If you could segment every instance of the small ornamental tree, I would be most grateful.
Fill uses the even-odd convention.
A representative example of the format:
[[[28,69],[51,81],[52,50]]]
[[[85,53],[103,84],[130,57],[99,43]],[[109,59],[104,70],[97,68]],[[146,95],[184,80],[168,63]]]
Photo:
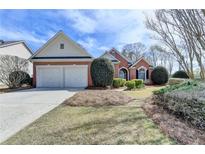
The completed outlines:
[[[172,78],[173,77],[174,78],[183,78],[188,79],[189,77],[185,71],[181,70],[177,71],[173,74]]]
[[[161,66],[157,66],[156,69],[155,67],[151,74],[151,78],[154,84],[160,85],[163,84],[167,83],[168,79],[168,71],[166,70],[167,69]]]
[[[112,85],[114,72],[113,65],[112,67],[111,61],[107,60],[109,59],[103,58],[98,58],[94,60],[91,65],[91,75],[93,83],[94,86],[97,87],[104,87]]]

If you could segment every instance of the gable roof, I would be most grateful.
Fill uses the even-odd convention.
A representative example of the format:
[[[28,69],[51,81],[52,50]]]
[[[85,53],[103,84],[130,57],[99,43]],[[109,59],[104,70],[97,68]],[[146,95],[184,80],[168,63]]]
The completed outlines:
[[[108,59],[112,61],[110,62],[117,63],[121,62],[117,59],[111,54],[107,51],[102,55],[99,57],[103,57],[107,58],[106,55],[111,58]]]
[[[61,30],[59,31],[51,38],[41,47],[32,55],[30,59],[35,59],[35,55],[36,56],[52,42],[59,36],[61,36],[61,35],[65,37],[77,47],[81,49],[87,54],[89,58],[93,58],[93,56],[88,53],[85,49],[86,48],[84,48],[80,45],[74,41],[69,37]]]
[[[9,46],[16,45],[22,43],[26,49],[30,52],[31,55],[33,55],[33,53],[26,43],[25,41],[21,40],[12,41],[8,41],[0,40],[0,48],[8,47]]]
[[[115,52],[119,55],[130,64],[132,63],[123,55],[115,48],[113,47],[109,52],[110,54],[113,50]]]
[[[11,45],[22,42],[22,40],[14,41],[8,41],[0,40],[0,47]]]
[[[150,65],[148,66],[153,66],[151,65],[150,64],[143,56],[140,58],[134,63],[129,67],[132,68],[138,63],[142,60],[143,60],[148,64]]]

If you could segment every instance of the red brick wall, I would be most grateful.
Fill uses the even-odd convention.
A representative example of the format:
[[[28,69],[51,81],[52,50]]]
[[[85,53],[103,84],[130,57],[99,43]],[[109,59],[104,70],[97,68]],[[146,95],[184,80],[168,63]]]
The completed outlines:
[[[136,71],[139,67],[144,66],[145,68],[149,70],[149,79],[151,79],[151,75],[152,69],[150,69],[150,65],[143,59],[141,59],[135,66],[134,64],[134,68],[131,68],[130,71],[130,79],[136,79]]]
[[[128,68],[129,66],[128,62],[127,62],[123,57],[113,50],[111,50],[110,53],[111,54],[117,59],[121,62],[120,63],[119,68],[124,67]]]
[[[33,86],[36,87],[36,66],[39,65],[74,65],[72,64],[81,65],[88,65],[88,86],[92,86],[92,81],[90,68],[91,62],[89,61],[87,62],[33,62]]]
[[[119,64],[114,64],[114,77],[117,78],[119,77]]]
[[[136,69],[129,69],[130,73],[130,80],[135,79],[136,79]]]
[[[149,69],[149,64],[143,59],[142,59],[135,65],[133,66],[137,68],[135,69],[137,69],[142,66],[147,67],[145,68]]]

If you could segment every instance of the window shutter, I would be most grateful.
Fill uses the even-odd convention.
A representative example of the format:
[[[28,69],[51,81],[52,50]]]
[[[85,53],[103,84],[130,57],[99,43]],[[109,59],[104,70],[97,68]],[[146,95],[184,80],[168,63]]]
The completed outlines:
[[[146,74],[146,78],[149,79],[149,70],[147,70]]]
[[[138,79],[138,70],[136,70],[136,79]]]

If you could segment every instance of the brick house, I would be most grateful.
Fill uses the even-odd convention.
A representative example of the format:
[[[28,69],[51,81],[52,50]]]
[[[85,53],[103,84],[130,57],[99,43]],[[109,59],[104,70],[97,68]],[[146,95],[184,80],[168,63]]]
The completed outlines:
[[[92,86],[92,81],[90,69],[91,64],[94,58],[83,48],[69,37],[62,31],[59,31],[31,56],[30,60],[32,61],[33,65],[33,86],[42,88],[43,87],[48,87],[50,88],[55,87],[59,88],[74,87],[84,87]],[[124,78],[128,80],[133,79],[142,79],[146,81],[150,79],[150,76],[152,68],[148,62],[144,58],[140,58],[137,62],[133,64],[128,61],[120,52],[113,48],[109,52],[105,52],[101,57],[108,58],[112,62],[114,69],[114,73],[115,71],[114,77]]]
[[[110,49],[112,50],[106,52],[101,56],[100,57],[108,58],[112,63],[114,68],[114,77],[117,78],[123,78],[127,80],[138,79],[142,79],[147,82],[151,81],[150,80],[151,73],[152,71],[152,67],[147,60],[143,57],[142,57],[139,59],[134,63],[132,63],[124,56],[118,51],[114,48]]]

